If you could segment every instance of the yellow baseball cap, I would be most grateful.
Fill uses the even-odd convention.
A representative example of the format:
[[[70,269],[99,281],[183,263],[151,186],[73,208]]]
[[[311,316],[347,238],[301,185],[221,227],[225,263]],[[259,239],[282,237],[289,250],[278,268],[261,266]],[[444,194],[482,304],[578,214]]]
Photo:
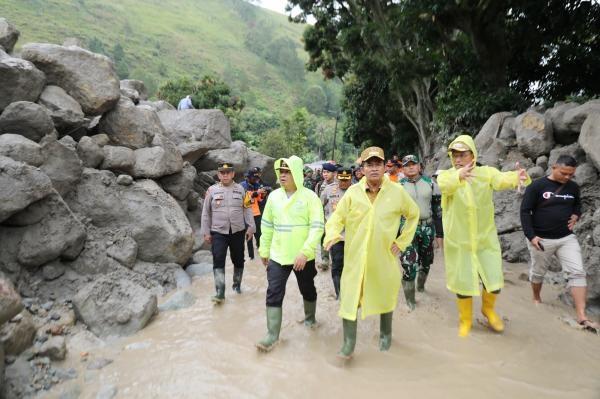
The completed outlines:
[[[361,158],[362,162],[364,162],[371,158],[375,157],[381,159],[381,160],[385,160],[384,152],[382,148],[374,146],[365,149],[361,154]]]

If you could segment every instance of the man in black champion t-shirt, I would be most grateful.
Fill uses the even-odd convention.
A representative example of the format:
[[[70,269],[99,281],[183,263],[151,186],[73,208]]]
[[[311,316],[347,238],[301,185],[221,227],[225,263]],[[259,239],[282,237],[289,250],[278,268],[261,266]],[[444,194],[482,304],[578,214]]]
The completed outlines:
[[[585,312],[586,300],[586,275],[583,265],[580,246],[572,231],[581,214],[581,206],[579,185],[571,180],[575,172],[577,164],[575,159],[568,155],[561,155],[554,164],[550,175],[535,180],[531,185],[527,187],[521,204],[521,220],[523,231],[528,240],[527,244],[531,255],[530,278],[535,303],[541,303],[541,291],[543,279],[553,255],[556,255],[568,278],[568,284],[575,306],[578,323],[588,329],[599,329],[598,325],[587,319]]]

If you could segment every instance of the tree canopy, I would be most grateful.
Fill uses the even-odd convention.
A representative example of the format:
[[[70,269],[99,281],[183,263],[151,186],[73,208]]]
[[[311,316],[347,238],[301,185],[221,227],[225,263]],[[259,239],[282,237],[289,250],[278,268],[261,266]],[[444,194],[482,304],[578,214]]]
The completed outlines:
[[[313,70],[321,69],[326,78],[339,77],[345,84],[343,110],[346,114],[346,134],[355,144],[384,142],[396,144],[395,151],[414,145],[422,155],[430,154],[432,135],[441,133],[449,135],[465,130],[474,132],[491,113],[503,110],[521,110],[528,102],[561,100],[572,94],[591,96],[600,94],[600,80],[593,77],[600,60],[600,15],[599,2],[568,0],[457,0],[449,2],[444,0],[288,0],[288,10],[296,6],[302,12],[290,18],[298,23],[314,17],[315,23],[307,27],[304,34],[305,48],[309,54],[308,69]]]

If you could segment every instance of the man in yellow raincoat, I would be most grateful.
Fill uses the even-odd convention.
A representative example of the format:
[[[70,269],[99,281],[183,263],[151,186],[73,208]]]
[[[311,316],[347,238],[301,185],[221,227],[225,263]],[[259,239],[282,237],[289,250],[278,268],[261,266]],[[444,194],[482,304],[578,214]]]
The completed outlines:
[[[477,153],[473,139],[467,135],[460,135],[449,145],[448,151],[453,167],[440,172],[437,179],[442,195],[442,215],[444,230],[444,252],[447,288],[458,295],[457,304],[459,315],[459,336],[466,337],[472,326],[472,296],[480,295],[479,282],[483,282],[482,303],[482,313],[487,319],[490,327],[497,332],[505,330],[502,320],[494,310],[496,298],[504,284],[502,266],[501,250],[494,219],[493,191],[514,188],[528,184],[532,181],[524,169],[520,168],[516,171],[502,172],[493,167],[476,165]]]
[[[326,223],[324,245],[328,249],[343,238],[341,234],[345,228],[344,269],[341,279],[339,316],[343,318],[343,345],[338,355],[346,360],[352,356],[356,344],[357,312],[360,306],[362,318],[375,314],[380,314],[380,350],[388,350],[391,344],[392,324],[392,315],[397,303],[397,298],[401,280],[400,266],[398,256],[411,242],[419,220],[419,208],[401,185],[392,182],[384,173],[384,151],[378,147],[369,147],[362,152],[361,159],[365,176],[356,184],[349,188]],[[402,233],[398,238],[398,229],[402,215],[407,218]]]

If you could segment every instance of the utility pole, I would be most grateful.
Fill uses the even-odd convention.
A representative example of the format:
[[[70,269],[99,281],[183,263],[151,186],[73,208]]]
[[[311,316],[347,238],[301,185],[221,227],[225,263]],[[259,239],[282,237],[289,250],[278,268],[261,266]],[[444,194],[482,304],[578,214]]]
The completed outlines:
[[[335,150],[336,144],[337,126],[339,118],[339,112],[340,111],[336,112],[335,117],[334,134],[333,138],[332,153],[331,160],[334,161],[335,161]]]

